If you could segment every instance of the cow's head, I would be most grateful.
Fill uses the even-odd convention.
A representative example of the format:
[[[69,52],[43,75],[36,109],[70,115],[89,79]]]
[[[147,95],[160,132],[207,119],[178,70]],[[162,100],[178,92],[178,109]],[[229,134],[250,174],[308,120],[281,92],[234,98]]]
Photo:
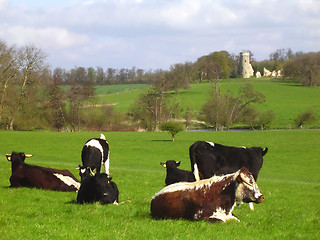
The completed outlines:
[[[175,168],[179,166],[181,162],[182,161],[179,161],[169,160],[165,162],[161,162],[160,165],[161,165],[165,168]]]
[[[104,173],[99,173],[101,174],[97,174],[92,178],[94,178],[97,196],[102,204],[108,204],[113,203],[115,202],[117,198],[117,194],[111,181],[113,179],[110,177],[108,177],[108,175]]]
[[[264,196],[261,193],[251,173],[244,167],[243,167],[239,170],[239,174],[237,178],[238,184],[239,182],[236,192],[236,199],[237,203],[243,203],[243,202],[247,203],[251,202],[260,203],[264,200]]]
[[[86,167],[79,165],[78,165],[79,175],[81,179],[81,181],[82,181],[87,178],[94,175],[94,174],[91,168],[90,167]]]
[[[32,155],[30,154],[25,154],[21,152],[19,153],[13,152],[10,154],[6,154],[6,157],[8,161],[19,163],[24,163],[26,157],[27,158],[32,157]]]

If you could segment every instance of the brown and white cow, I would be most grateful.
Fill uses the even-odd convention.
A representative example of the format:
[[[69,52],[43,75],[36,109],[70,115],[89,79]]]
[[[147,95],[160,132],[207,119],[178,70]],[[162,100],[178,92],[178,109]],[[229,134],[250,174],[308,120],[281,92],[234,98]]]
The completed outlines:
[[[173,184],[166,187],[154,195],[151,202],[151,216],[157,219],[178,219],[182,218],[192,220],[202,219],[214,222],[217,221],[222,221],[224,222],[233,219],[238,220],[232,213],[234,207],[237,203],[250,202],[261,203],[264,199],[251,173],[244,167],[234,173],[220,176],[215,176],[208,179],[190,183],[185,182]]]
[[[12,174],[10,178],[11,187],[28,187],[59,191],[75,191],[79,190],[80,186],[80,182],[76,178],[70,171],[43,167],[40,166],[27,164],[24,162],[26,157],[30,157],[32,155],[27,155],[23,153],[12,152],[12,154],[6,154],[8,161],[11,161]]]

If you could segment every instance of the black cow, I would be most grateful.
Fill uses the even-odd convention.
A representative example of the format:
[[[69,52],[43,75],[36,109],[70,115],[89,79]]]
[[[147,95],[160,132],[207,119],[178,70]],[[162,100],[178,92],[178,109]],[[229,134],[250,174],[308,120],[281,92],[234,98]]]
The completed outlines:
[[[82,166],[79,164],[77,169],[79,170],[79,175],[81,179],[81,183],[85,178],[87,178],[94,175],[94,174],[91,169],[90,167],[86,167]]]
[[[167,172],[165,181],[166,185],[168,185],[179,182],[194,182],[195,180],[195,178],[192,172],[184,170],[183,170],[176,168],[180,165],[181,161],[177,162],[173,160],[169,160],[164,163],[164,162],[159,163],[165,168],[166,168],[166,172]]]
[[[269,148],[253,147],[249,148],[241,147],[236,147],[226,146],[219,144],[210,142],[202,141],[198,141],[189,147],[189,154],[191,162],[191,168],[196,180],[205,179],[209,178],[215,175],[228,174],[236,171],[242,168],[242,167],[246,167],[252,174],[255,180],[257,180],[258,174],[262,166],[263,162],[263,157],[267,152]]]
[[[24,162],[26,157],[30,157],[32,155],[27,155],[23,153],[12,152],[12,154],[6,154],[8,161],[11,161],[12,174],[10,178],[11,187],[27,187],[45,189],[49,190],[64,191],[77,191],[80,187],[80,183],[76,178],[70,171],[66,170],[62,170],[50,168],[27,164]]]
[[[84,168],[89,167],[92,171],[96,170],[96,173],[100,173],[101,167],[102,163],[103,164],[105,169],[105,173],[109,176],[109,146],[104,135],[102,134],[101,133],[100,138],[93,138],[88,140],[83,147],[81,156],[83,165]]]
[[[102,204],[119,204],[118,196],[119,198],[119,191],[116,184],[112,180],[111,182],[111,177],[104,173],[98,173],[93,176],[86,177],[82,180],[80,188],[78,192],[77,199],[77,203],[81,204],[86,203],[100,202]]]

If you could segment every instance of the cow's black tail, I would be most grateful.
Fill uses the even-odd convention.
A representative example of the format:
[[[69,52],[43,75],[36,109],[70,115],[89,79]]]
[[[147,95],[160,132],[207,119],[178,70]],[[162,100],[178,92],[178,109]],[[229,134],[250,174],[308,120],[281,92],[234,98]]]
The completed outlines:
[[[189,151],[189,155],[191,166],[191,171],[194,172],[194,165],[196,161],[195,153],[196,143],[198,142],[196,142],[190,146]]]
[[[201,180],[200,179],[199,171],[197,167],[196,172],[195,174],[196,155],[196,149],[198,146],[199,142],[196,142],[190,146],[189,150],[189,154],[191,166],[191,170],[196,180],[197,181]]]

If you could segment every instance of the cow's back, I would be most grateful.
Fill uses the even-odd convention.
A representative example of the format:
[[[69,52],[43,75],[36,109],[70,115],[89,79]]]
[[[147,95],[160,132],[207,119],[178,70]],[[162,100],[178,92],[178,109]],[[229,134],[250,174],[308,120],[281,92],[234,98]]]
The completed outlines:
[[[200,177],[203,179],[205,178],[209,178],[214,175],[227,174],[234,172],[238,170],[242,167],[246,167],[253,175],[256,180],[262,165],[263,161],[263,157],[267,151],[267,147],[264,151],[261,147],[254,147],[250,148],[240,147],[225,146],[220,144],[202,141],[198,141],[189,147],[189,152],[191,164],[192,171],[195,172],[195,163],[198,169]]]
[[[75,191],[78,189],[70,184],[70,186],[66,184],[60,179],[53,174],[59,171],[51,168],[47,168],[34,165],[24,164],[19,166],[11,176],[10,179],[11,187],[26,187],[43,189],[47,190],[64,191]],[[72,173],[67,170],[61,170],[64,172],[68,172],[73,176],[73,180],[77,182],[79,181],[72,175]],[[71,176],[67,176],[71,178]]]

